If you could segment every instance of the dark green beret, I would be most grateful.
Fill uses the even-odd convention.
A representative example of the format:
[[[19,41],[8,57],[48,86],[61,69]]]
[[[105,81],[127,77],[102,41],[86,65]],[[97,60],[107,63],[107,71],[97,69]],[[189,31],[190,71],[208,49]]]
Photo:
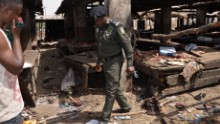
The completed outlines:
[[[94,18],[96,18],[94,19],[100,18],[106,15],[107,15],[107,11],[105,7],[103,6],[98,6],[94,7],[90,12],[89,15]]]

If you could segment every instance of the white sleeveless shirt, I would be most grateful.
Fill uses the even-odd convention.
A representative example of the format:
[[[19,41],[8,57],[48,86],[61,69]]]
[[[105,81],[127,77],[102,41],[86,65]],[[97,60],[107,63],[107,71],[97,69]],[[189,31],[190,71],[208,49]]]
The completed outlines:
[[[15,117],[23,110],[24,104],[21,94],[17,76],[12,74],[6,70],[6,69],[0,62],[0,122],[8,121],[9,120]],[[10,43],[6,35],[2,29],[0,27],[0,33],[2,33],[7,41],[8,44],[10,48],[12,48]]]

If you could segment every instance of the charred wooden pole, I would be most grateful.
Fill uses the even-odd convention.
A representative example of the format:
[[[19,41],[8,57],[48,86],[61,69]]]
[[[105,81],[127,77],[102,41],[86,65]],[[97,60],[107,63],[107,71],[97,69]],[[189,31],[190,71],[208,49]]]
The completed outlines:
[[[32,36],[32,31],[31,26],[35,25],[32,23],[31,15],[30,14],[30,10],[28,9],[24,9],[26,10],[22,13],[22,17],[24,22],[24,26],[21,33],[21,42],[22,40],[21,44],[23,51],[27,49],[31,49],[32,39],[33,41]]]
[[[165,34],[169,34],[171,30],[171,7],[164,7],[160,9],[162,10],[161,11],[157,11],[155,14],[154,32],[157,33]]]
[[[220,23],[220,12],[217,13],[218,20]]]
[[[86,19],[87,21],[86,16],[86,5],[82,3],[80,3],[82,1],[78,1],[80,2],[76,3],[78,5],[75,5],[74,16],[75,28],[74,26],[75,30],[75,34],[74,32],[75,40],[77,42],[82,41],[86,41],[86,25],[87,27]]]
[[[70,15],[74,15],[73,12],[74,14],[74,9],[72,8],[71,7],[70,11],[67,11],[64,16],[64,22],[65,34],[65,38],[67,38],[69,40],[73,39],[74,35],[75,36],[74,32],[72,28],[73,28],[75,23],[74,22],[74,16],[70,16]]]
[[[155,11],[155,17],[154,21],[155,19],[154,24],[154,33],[158,33],[161,34],[162,32],[161,24],[162,26],[161,21],[162,23],[161,18],[161,12],[157,11],[156,13]]]
[[[162,40],[163,43],[164,41],[164,43],[168,41],[169,41],[174,38],[178,38],[185,35],[192,34],[197,34],[201,32],[203,32],[216,27],[220,27],[220,22],[215,22],[217,23],[213,23],[201,26],[197,28],[195,28],[184,30],[174,34],[166,34],[168,35],[164,34],[152,34],[152,38],[155,39]]]
[[[162,27],[162,33],[165,34],[169,34],[171,30],[171,7],[163,7],[165,8],[161,8],[161,13],[162,19],[161,17]]]
[[[196,25],[199,26],[207,24],[206,23],[206,9],[204,8],[197,8],[196,13]]]

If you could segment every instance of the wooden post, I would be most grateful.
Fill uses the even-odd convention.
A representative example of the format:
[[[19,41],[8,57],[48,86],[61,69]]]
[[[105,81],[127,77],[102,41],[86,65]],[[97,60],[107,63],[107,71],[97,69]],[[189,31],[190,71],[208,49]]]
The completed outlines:
[[[162,33],[165,34],[169,34],[171,30],[171,7],[163,7],[165,8],[161,8],[161,15],[162,29]]]
[[[69,39],[67,40],[72,40],[75,35],[74,32],[73,28],[75,23],[74,22],[74,17],[75,19],[73,12],[74,14],[74,9],[72,8],[71,10],[73,11],[69,11],[65,13],[64,18],[64,22],[65,34],[65,38]]]
[[[84,70],[82,70],[82,78],[83,82],[82,87],[83,91],[86,91],[88,87],[88,73],[89,67],[85,64],[82,65],[82,66]]]
[[[75,16],[74,20],[75,24],[75,40],[76,42],[81,41],[86,41],[86,24],[87,26],[86,19],[87,21],[86,16],[86,6],[84,4],[80,4],[79,2],[79,5],[75,5],[74,18]]]
[[[213,23],[201,26],[197,28],[193,28],[184,30],[176,33],[174,34],[167,34],[169,35],[163,34],[152,34],[152,38],[155,39],[161,40],[163,43],[170,41],[171,39],[178,38],[185,35],[190,34],[198,34],[198,33],[206,31],[213,28],[220,27],[220,22],[216,22],[214,23]]]
[[[31,14],[30,16],[30,11],[31,10],[27,9],[23,12],[22,18],[23,16],[24,26],[21,33],[21,42],[22,40],[21,44],[22,48],[23,51],[27,49],[31,49],[32,40],[31,35],[32,35],[31,32],[31,25],[33,25],[31,21],[31,16],[30,18]]]
[[[162,28],[161,21],[162,23],[161,18],[161,12],[157,11],[155,13],[154,29],[154,33],[160,33],[161,35],[162,31]]]
[[[196,25],[199,26],[207,24],[206,23],[206,9],[204,8],[197,8],[196,11]]]
[[[108,12],[109,17],[114,20],[117,21],[119,21],[124,27],[129,36],[131,37],[131,27],[132,23],[131,14],[131,1],[129,0],[105,0],[105,4]],[[121,80],[120,84],[122,88],[122,91],[130,91],[132,88],[132,76],[127,76],[126,70],[127,68],[127,62],[125,59],[125,62],[123,64],[121,76]]]

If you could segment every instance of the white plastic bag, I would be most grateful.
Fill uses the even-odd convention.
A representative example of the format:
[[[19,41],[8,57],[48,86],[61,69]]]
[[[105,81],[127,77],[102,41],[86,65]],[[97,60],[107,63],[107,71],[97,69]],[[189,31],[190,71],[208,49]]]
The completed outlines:
[[[77,84],[75,82],[75,78],[74,73],[72,69],[73,68],[69,68],[68,72],[67,72],[62,81],[61,86],[61,91],[69,91],[72,86],[76,86]]]

